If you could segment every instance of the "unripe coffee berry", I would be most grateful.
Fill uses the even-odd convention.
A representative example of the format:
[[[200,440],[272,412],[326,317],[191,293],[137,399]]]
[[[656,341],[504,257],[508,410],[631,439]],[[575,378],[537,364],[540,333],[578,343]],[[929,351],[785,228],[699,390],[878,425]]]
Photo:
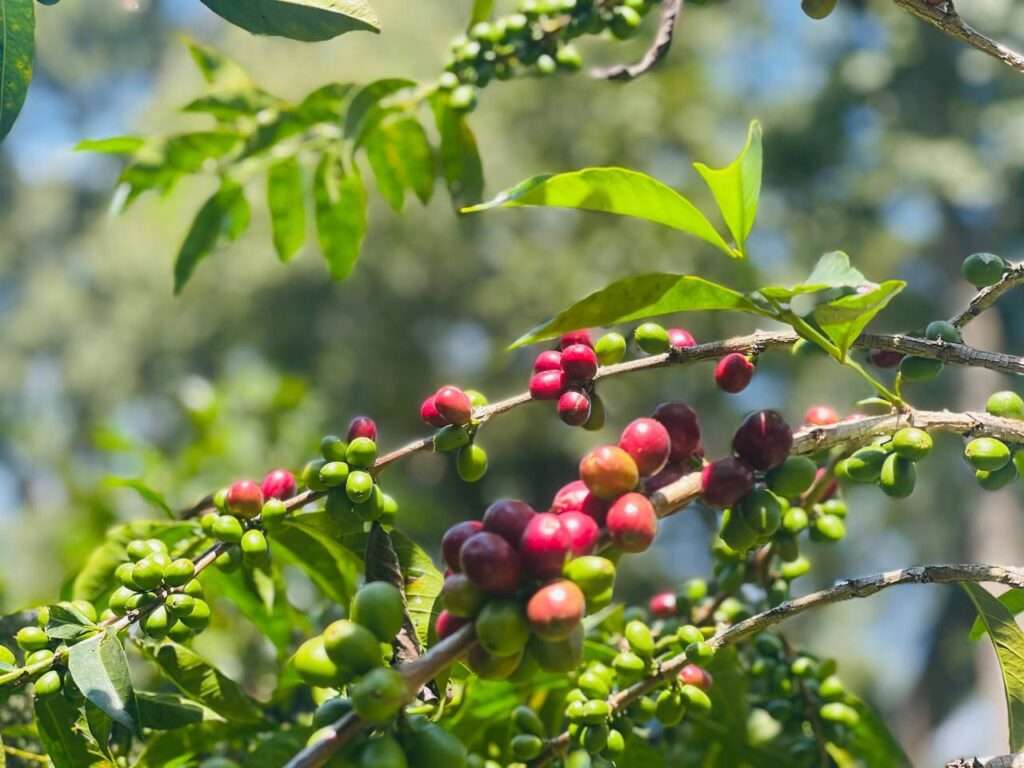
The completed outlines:
[[[788,456],[783,463],[771,471],[766,478],[769,488],[775,493],[784,498],[795,498],[809,489],[817,477],[818,467],[812,460],[804,456]]]
[[[458,453],[456,463],[457,473],[463,481],[471,483],[479,481],[486,473],[488,466],[488,457],[486,451],[474,442],[461,448]]]
[[[1007,262],[1001,257],[995,254],[987,253],[975,253],[966,258],[962,265],[962,273],[965,279],[977,288],[982,288],[993,285],[1001,280],[1008,266]]]
[[[43,698],[54,695],[60,692],[63,684],[63,679],[58,671],[52,669],[45,672],[36,679],[33,683],[33,694],[37,697]]]
[[[668,350],[670,343],[670,338],[666,329],[658,323],[648,322],[637,327],[634,331],[634,339],[638,347],[647,354],[659,354]]]
[[[466,520],[458,523],[450,527],[443,536],[441,544],[444,561],[453,572],[461,572],[460,551],[466,540],[483,529],[482,523],[474,520]]]
[[[961,344],[963,341],[960,330],[954,325],[948,321],[944,320],[937,320],[928,324],[925,331],[926,338],[930,340],[941,340],[950,343]]]
[[[746,463],[730,456],[706,465],[702,471],[702,493],[705,503],[713,507],[723,508],[731,506],[753,489],[754,480],[751,468]]]
[[[944,369],[944,363],[939,360],[933,360],[928,358],[918,357],[905,357],[900,364],[899,370],[902,378],[908,381],[914,381],[919,382],[928,381],[935,378]]]
[[[445,427],[448,423],[444,416],[440,413],[436,406],[435,397],[432,395],[425,399],[421,405],[420,412],[421,421],[430,426],[437,427]]]
[[[573,344],[563,349],[561,353],[561,367],[569,381],[580,382],[587,382],[593,379],[598,369],[598,358],[592,347],[582,344]]]
[[[478,612],[483,602],[484,597],[482,592],[465,574],[453,573],[445,578],[441,594],[444,607],[452,615],[460,617],[471,617]]]
[[[634,489],[639,481],[639,474],[636,463],[628,453],[618,446],[607,445],[596,448],[582,458],[580,465],[580,478],[594,495],[602,499],[611,500]]]
[[[582,426],[586,431],[599,431],[604,427],[606,420],[606,410],[602,399],[597,392],[591,392],[589,396],[590,400],[590,414],[587,420]]]
[[[1011,460],[1011,453],[1006,444],[994,438],[982,437],[970,441],[965,447],[964,456],[975,469],[992,472],[1003,468]]]
[[[195,598],[182,593],[171,593],[165,600],[165,606],[173,616],[178,617],[190,615],[195,607]]]
[[[434,406],[447,423],[458,425],[468,424],[472,417],[472,405],[468,396],[460,389],[450,385],[439,388],[434,397]]]
[[[367,501],[373,492],[374,486],[374,481],[372,476],[367,472],[360,470],[349,472],[345,485],[345,490],[348,497],[354,504],[358,504]]]
[[[529,391],[532,398],[536,400],[558,400],[566,386],[565,373],[560,370],[548,370],[536,373],[531,378],[529,384]]]
[[[912,461],[918,461],[923,459],[932,451],[933,441],[931,437],[926,431],[913,427],[905,427],[896,432],[892,441],[892,447],[896,454]]]
[[[990,414],[999,417],[1020,420],[1024,420],[1024,398],[1012,391],[997,392],[990,396],[986,404],[986,411]]]
[[[516,591],[520,583],[523,567],[519,553],[502,536],[486,531],[482,531],[469,537],[462,546],[460,552],[460,569],[479,587],[486,592],[497,594],[510,594]]]
[[[672,592],[662,592],[651,597],[648,604],[648,609],[652,616],[659,618],[672,618],[676,616],[677,608],[677,600],[676,595]]]
[[[692,334],[687,330],[680,328],[668,328],[669,343],[672,348],[677,349],[686,349],[695,346],[697,342]]]
[[[310,491],[319,492],[327,490],[327,486],[320,480],[320,470],[328,462],[324,459],[315,459],[310,461],[304,466],[301,474],[302,482]]]
[[[228,515],[220,515],[214,523],[213,530],[213,536],[221,541],[229,543],[237,543],[241,540],[244,530],[238,518]],[[133,578],[139,586],[145,589],[149,589],[153,586],[147,586],[145,581],[140,580],[138,573],[133,571]],[[149,561],[149,558],[146,558],[138,564],[141,565]],[[162,568],[160,572],[162,577]]]
[[[755,470],[766,471],[774,468],[783,463],[792,448],[793,438],[791,429],[781,414],[773,410],[762,410],[748,416],[735,433],[732,444],[733,450],[736,455]]]
[[[530,629],[521,604],[515,599],[492,599],[485,604],[476,619],[475,626],[478,641],[483,649],[492,656],[503,657],[521,654],[529,639]]]
[[[570,426],[582,426],[589,420],[591,413],[591,400],[584,392],[573,390],[567,390],[558,398],[557,409],[559,417],[564,423]]]
[[[277,525],[288,514],[288,508],[282,500],[275,498],[270,498],[264,503],[260,517],[262,524],[269,529]]]
[[[610,332],[599,338],[594,348],[600,364],[605,366],[615,364],[624,359],[627,349],[627,343],[625,337],[618,333],[614,332]]]
[[[319,471],[320,483],[329,488],[333,488],[344,484],[346,481],[350,472],[349,465],[343,461],[329,461],[322,465]]]
[[[15,636],[15,640],[19,647],[28,652],[35,652],[46,648],[49,643],[49,639],[46,633],[42,628],[35,626],[25,626],[18,630]]]
[[[244,561],[250,565],[257,566],[264,564],[269,560],[269,546],[266,538],[263,532],[258,529],[251,529],[245,532],[240,542],[240,546]]]
[[[627,493],[616,500],[610,509],[606,521],[606,527],[614,545],[623,551],[633,553],[645,551],[654,540],[657,530],[657,516],[649,500],[640,493]]]
[[[238,517],[249,518],[258,516],[264,500],[262,491],[260,486],[249,479],[236,482],[229,487],[226,499],[227,508],[229,513]]]
[[[321,454],[326,461],[344,461],[346,457],[347,446],[347,442],[341,438],[335,435],[327,435],[322,438],[320,445]]]
[[[671,451],[671,438],[669,432],[661,422],[651,418],[637,418],[628,425],[620,436],[619,445],[634,460],[640,477],[648,477],[655,474],[663,468],[667,462]]]
[[[545,350],[538,355],[533,364],[533,373],[539,373],[545,371],[556,371],[561,370],[561,352],[557,350]]]
[[[755,366],[745,355],[738,353],[730,353],[721,359],[715,367],[714,376],[715,381],[719,388],[728,393],[734,394],[743,391],[749,384],[755,372]]]
[[[839,419],[839,415],[833,407],[828,405],[816,405],[807,410],[804,417],[804,423],[811,426],[829,426],[838,423]]]
[[[531,521],[536,515],[536,511],[527,503],[519,500],[511,499],[502,499],[492,503],[485,512],[482,520],[483,530],[499,535],[514,547],[518,548],[522,539],[523,535]]]
[[[282,500],[287,499],[295,494],[296,486],[295,476],[289,471],[285,469],[276,469],[268,473],[264,478],[261,485],[261,490],[265,499],[278,499]]]
[[[560,575],[564,564],[570,552],[572,544],[570,533],[562,524],[561,517],[550,513],[541,513],[533,516],[529,521],[520,539],[519,550],[524,568],[538,579],[552,578]]]
[[[211,616],[211,610],[209,604],[199,597],[195,597],[192,611],[186,616],[179,617],[179,620],[191,629],[198,632],[203,630],[208,626]]]
[[[173,561],[168,565],[164,569],[163,577],[166,584],[172,587],[177,587],[182,586],[192,579],[195,571],[195,567],[193,562],[186,558],[180,558]]]
[[[378,437],[378,431],[377,426],[374,420],[367,416],[360,415],[353,418],[349,425],[347,433],[347,439],[350,443],[357,438],[366,438],[375,442]]]
[[[596,521],[590,516],[580,512],[567,512],[558,516],[564,528],[568,531],[570,539],[570,552],[573,558],[592,554],[596,550],[600,537],[600,529]]]
[[[346,451],[346,462],[353,467],[364,468],[372,467],[377,457],[377,446],[373,439],[366,437],[356,437],[350,442]]]
[[[578,344],[589,346],[593,346],[591,339],[590,332],[584,329],[564,333],[560,338],[559,347],[563,350],[570,346]]]

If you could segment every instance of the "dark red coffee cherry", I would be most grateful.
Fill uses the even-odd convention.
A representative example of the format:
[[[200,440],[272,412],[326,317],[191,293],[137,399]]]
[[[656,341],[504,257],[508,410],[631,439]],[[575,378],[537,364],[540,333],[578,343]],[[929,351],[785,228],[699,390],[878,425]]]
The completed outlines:
[[[657,529],[657,516],[649,500],[640,493],[627,493],[619,498],[612,504],[606,519],[606,527],[614,545],[625,552],[635,553],[645,551],[654,540]]]
[[[423,422],[430,426],[437,427],[442,427],[447,426],[448,422],[436,407],[435,396],[433,395],[425,399],[421,405],[420,412],[420,417]]]
[[[640,477],[648,477],[654,475],[663,468],[668,461],[671,449],[671,440],[669,432],[661,422],[651,418],[634,419],[624,430],[619,441],[619,447],[631,456],[636,464]]]
[[[360,415],[353,418],[349,425],[346,439],[350,443],[357,438],[363,437],[373,441],[377,441],[378,435],[377,425],[373,419],[367,416]]]
[[[295,494],[296,486],[296,481],[294,475],[289,471],[285,469],[275,469],[268,473],[264,478],[261,485],[261,490],[265,499],[270,499],[272,498],[282,500],[287,499]]]
[[[701,667],[695,664],[686,664],[680,671],[678,676],[681,682],[685,685],[692,685],[706,692],[713,686],[713,679],[711,674]]]
[[[543,640],[552,641],[563,640],[572,635],[585,613],[585,598],[578,586],[572,582],[562,579],[540,588],[530,599],[527,604],[527,616],[532,632]]]
[[[537,513],[530,505],[520,500],[508,499],[502,499],[491,504],[484,513],[482,524],[484,530],[500,535],[513,547],[518,547],[524,532],[531,521]]]
[[[671,618],[676,616],[677,610],[677,601],[675,593],[667,591],[652,596],[649,601],[648,609],[652,616],[660,618]]]
[[[531,397],[536,400],[557,400],[566,388],[566,382],[564,372],[560,370],[548,370],[536,373],[530,378],[529,389]]]
[[[593,518],[598,525],[603,525],[610,502],[599,498],[590,492],[583,480],[575,480],[562,487],[556,494],[551,504],[549,511],[555,514],[563,514],[569,512],[579,512]]]
[[[443,639],[453,634],[459,629],[469,623],[472,619],[460,617],[456,617],[446,610],[441,610],[438,615],[435,622],[435,629],[438,639]]]
[[[693,335],[685,329],[679,328],[669,328],[667,332],[669,337],[670,347],[677,349],[684,349],[696,346],[696,341]]]
[[[730,507],[753,489],[754,482],[753,472],[750,467],[741,460],[729,456],[706,465],[702,472],[702,493],[705,503],[712,507],[723,508]]]
[[[598,359],[592,347],[586,344],[574,344],[563,348],[561,355],[561,367],[568,380],[578,382],[587,382],[593,379],[598,369]]]
[[[600,537],[600,528],[595,519],[581,512],[570,511],[559,515],[559,519],[569,534],[570,540],[570,550],[573,557],[578,557],[593,554],[596,550]]]
[[[804,417],[804,423],[813,426],[829,426],[839,422],[839,415],[833,407],[825,404],[821,404],[812,407],[807,410]]]
[[[554,350],[547,350],[540,353],[535,360],[533,366],[533,373],[539,373],[545,371],[556,371],[561,370],[561,352]]]
[[[461,570],[482,590],[494,594],[509,594],[515,592],[520,583],[522,574],[522,563],[519,553],[501,536],[484,530],[468,538],[462,546],[460,553]]]
[[[563,525],[559,516],[548,513],[539,513],[532,518],[524,531],[520,541],[519,552],[526,570],[539,579],[553,578],[559,575],[571,549],[572,543],[570,533]]]
[[[482,523],[474,520],[467,520],[451,526],[444,534],[442,540],[442,547],[443,557],[448,566],[454,572],[461,572],[460,551],[466,540],[483,529]]]
[[[229,513],[237,517],[248,518],[255,517],[260,513],[264,500],[263,493],[260,485],[250,480],[241,480],[232,484],[228,490],[226,497],[226,503]]]
[[[781,414],[773,410],[763,410],[754,413],[747,417],[734,435],[732,447],[735,454],[753,469],[767,472],[783,463],[792,448],[793,442],[792,431]]]
[[[651,417],[664,425],[668,432],[671,442],[669,461],[673,463],[680,463],[685,462],[695,456],[699,456],[703,454],[700,423],[696,412],[688,405],[682,402],[675,401],[659,404]]]
[[[904,358],[904,354],[900,352],[892,350],[872,350],[869,354],[869,361],[878,368],[889,369],[898,367]]]
[[[568,390],[560,395],[557,405],[557,411],[560,418],[564,423],[570,426],[583,426],[591,416],[591,400],[585,393],[574,390]]]
[[[437,410],[448,423],[461,426],[468,423],[472,416],[472,404],[469,396],[459,388],[448,385],[439,389],[434,396],[434,404]]]
[[[726,392],[734,394],[743,390],[749,385],[755,370],[755,366],[745,355],[738,353],[731,353],[722,358],[716,366],[714,373],[714,378],[719,388]]]
[[[649,478],[644,481],[644,492],[649,495],[656,492],[679,479],[688,473],[687,469],[678,465],[670,463],[663,469],[655,475]]]
[[[585,329],[578,330],[566,333],[561,336],[559,345],[562,350],[570,346],[577,344],[582,344],[588,346],[593,346],[589,331]]]

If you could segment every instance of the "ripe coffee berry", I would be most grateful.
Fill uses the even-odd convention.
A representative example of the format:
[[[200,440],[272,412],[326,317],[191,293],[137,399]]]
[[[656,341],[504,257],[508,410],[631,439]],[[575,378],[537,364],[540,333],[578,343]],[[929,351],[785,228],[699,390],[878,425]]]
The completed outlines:
[[[583,617],[585,606],[585,598],[578,586],[567,580],[559,580],[545,586],[534,593],[527,604],[527,617],[532,631],[540,638],[548,641],[565,639],[571,635]]]
[[[559,346],[563,350],[570,346],[578,344],[589,346],[593,346],[589,331],[585,329],[564,333],[561,337]]]
[[[695,346],[697,342],[691,333],[681,328],[670,328],[668,331],[669,342],[671,347],[677,349],[683,349]]]
[[[376,441],[378,437],[378,431],[377,426],[374,420],[367,416],[360,415],[353,418],[349,425],[346,439],[350,442],[360,437],[367,438],[372,441]]]
[[[702,455],[701,430],[698,416],[694,410],[685,403],[675,401],[660,404],[655,410],[651,417],[664,425],[668,432],[670,439],[670,448],[669,461],[675,463],[687,462],[691,457]]]
[[[250,518],[258,515],[263,504],[263,493],[260,486],[251,480],[241,480],[231,485],[227,493],[226,504],[229,512],[238,517]]]
[[[705,692],[709,690],[713,684],[712,676],[703,668],[695,664],[687,664],[679,671],[679,679],[685,685],[692,685]]]
[[[493,502],[485,511],[482,522],[483,530],[499,535],[514,547],[519,547],[523,534],[530,522],[537,513],[530,505],[520,500],[504,499]]]
[[[443,557],[449,568],[454,572],[461,572],[460,553],[461,549],[466,540],[483,529],[482,523],[474,520],[467,520],[451,526],[442,537],[442,549]]]
[[[602,525],[605,519],[609,505],[607,501],[599,498],[590,491],[582,480],[575,480],[562,487],[556,494],[551,504],[549,511],[555,514],[562,514],[570,512],[578,512],[593,518],[598,525]]]
[[[581,512],[571,511],[559,515],[559,519],[569,534],[570,540],[570,550],[573,557],[578,557],[593,554],[597,547],[600,536],[600,529],[596,521],[591,517]]]
[[[664,469],[644,481],[644,492],[649,495],[654,493],[684,476],[687,472],[684,468],[678,465],[668,464]]]
[[[526,570],[539,579],[552,578],[560,575],[564,564],[572,547],[572,539],[569,531],[562,524],[561,517],[550,513],[541,513],[534,516],[529,522],[522,535],[519,545],[519,552]]]
[[[878,368],[889,369],[899,366],[904,357],[903,353],[891,350],[872,350],[869,354],[869,361]]]
[[[753,472],[747,464],[733,457],[729,457],[715,461],[705,466],[702,472],[702,493],[704,501],[710,506],[721,508],[729,507],[752,490],[754,482]]]
[[[755,366],[745,355],[738,353],[732,353],[722,358],[716,366],[714,373],[715,382],[723,391],[734,394],[743,390],[749,385],[755,370]]]
[[[610,509],[606,521],[606,526],[613,543],[621,550],[634,553],[645,551],[653,541],[657,530],[657,516],[649,500],[640,493],[627,493],[616,500]]]
[[[589,420],[591,413],[591,399],[583,392],[569,389],[560,395],[557,405],[557,411],[560,418],[564,423],[570,426],[582,426]]]
[[[557,400],[566,388],[566,381],[564,371],[560,370],[547,370],[536,373],[530,378],[529,389],[531,397],[536,400]]]
[[[522,573],[522,562],[519,554],[502,536],[486,531],[481,531],[468,538],[462,546],[460,553],[461,570],[482,590],[495,594],[510,594],[518,588]]]
[[[435,622],[435,629],[438,639],[443,639],[453,634],[459,629],[469,623],[470,619],[461,617],[457,617],[446,610],[439,611],[439,613]]]
[[[295,494],[296,486],[295,476],[289,471],[285,469],[277,469],[268,473],[263,480],[261,486],[262,495],[267,499],[275,499],[284,500],[289,498]]]
[[[534,362],[533,367],[534,373],[553,370],[561,370],[561,352],[554,350],[546,350],[538,355]]]
[[[435,397],[436,396],[432,395],[425,399],[421,405],[420,412],[420,417],[423,422],[430,426],[437,427],[445,427],[448,423],[444,416],[440,413],[436,406]]]
[[[664,467],[669,458],[671,447],[671,439],[668,431],[662,423],[652,418],[638,418],[627,425],[619,440],[619,447],[631,456],[636,464],[640,477],[648,477],[654,475]]]
[[[448,423],[461,426],[468,423],[472,417],[472,404],[468,396],[459,388],[449,385],[440,388],[434,395],[434,405],[439,413]]]
[[[591,346],[583,344],[573,344],[563,349],[561,355],[561,367],[568,379],[572,381],[585,382],[592,380],[596,374],[598,367],[598,358]]]
[[[591,492],[601,499],[611,500],[634,489],[639,481],[639,474],[636,464],[631,456],[618,446],[607,445],[596,448],[582,458],[580,465],[580,477]]]
[[[747,417],[734,435],[732,446],[735,454],[755,470],[766,471],[780,465],[788,456],[793,444],[793,438],[791,429],[781,414],[773,410],[763,410],[754,413]]]
[[[648,608],[651,615],[660,618],[671,618],[675,616],[677,611],[677,602],[676,595],[672,592],[662,592],[651,597],[649,601]]]
[[[839,416],[835,409],[831,406],[822,404],[813,406],[806,411],[804,418],[804,423],[813,426],[827,426],[835,424],[839,422]]]

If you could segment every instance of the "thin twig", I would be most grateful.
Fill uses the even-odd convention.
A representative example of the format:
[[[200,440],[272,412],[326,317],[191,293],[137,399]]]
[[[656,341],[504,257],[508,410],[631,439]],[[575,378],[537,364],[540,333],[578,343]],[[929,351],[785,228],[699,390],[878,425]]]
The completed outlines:
[[[956,326],[962,328],[990,307],[1006,292],[1016,287],[1024,285],[1024,263],[1018,263],[1011,266],[1004,274],[1000,281],[979,291],[966,308],[950,320]]]
[[[650,47],[639,61],[631,65],[616,65],[604,68],[593,69],[590,74],[592,78],[628,82],[650,71],[668,54],[672,44],[675,26],[683,8],[683,0],[662,0],[658,29]]]

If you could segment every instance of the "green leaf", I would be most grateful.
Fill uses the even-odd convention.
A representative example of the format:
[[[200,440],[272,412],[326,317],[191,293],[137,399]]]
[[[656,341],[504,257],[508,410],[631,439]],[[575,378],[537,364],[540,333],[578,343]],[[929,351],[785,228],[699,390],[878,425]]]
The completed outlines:
[[[195,99],[180,108],[182,112],[197,114],[207,114],[215,118],[218,122],[230,124],[243,117],[250,118],[255,116],[263,110],[279,106],[281,102],[269,94],[254,88],[245,88],[236,90],[227,90],[206,95]]]
[[[94,549],[73,581],[71,596],[73,600],[88,600],[92,602],[101,602],[113,589],[115,569],[127,558],[124,546],[116,542],[107,542]]]
[[[994,647],[1002,672],[1006,698],[1011,752],[1024,750],[1024,636],[1008,609],[985,589],[977,584],[963,582],[959,585],[967,592],[985,626]]]
[[[74,151],[86,151],[98,153],[117,154],[133,154],[145,144],[145,139],[133,136],[116,136],[102,139],[88,139],[80,141],[73,147]]]
[[[297,159],[292,156],[276,162],[269,168],[267,178],[267,196],[275,249],[280,260],[285,263],[289,262],[303,245],[305,238],[305,222],[304,199],[302,184],[302,169]]]
[[[116,764],[116,760],[111,750],[111,737],[114,727],[113,719],[93,703],[86,699],[84,705],[85,723],[89,733],[95,741],[99,749],[111,763]]]
[[[152,734],[146,740],[141,753],[133,764],[131,768],[194,768],[201,763],[200,756],[207,755],[215,750],[218,743],[231,738],[239,738],[239,727],[216,722],[204,722],[169,731],[164,731]]]
[[[311,42],[327,40],[350,31],[366,31],[379,32],[379,21],[374,11],[365,0],[201,0],[207,7],[233,24],[255,34],[279,36],[302,41]]]
[[[365,190],[361,179],[357,172],[345,173],[340,160],[335,154],[327,153],[322,158],[317,168],[314,180],[314,199],[319,245],[334,280],[343,280],[350,274],[358,258],[367,227]]]
[[[852,345],[875,316],[885,308],[907,285],[904,281],[890,280],[866,292],[850,295],[816,306],[812,315],[817,324],[839,348],[843,359]]]
[[[262,713],[256,703],[245,694],[237,683],[230,679],[193,651],[168,639],[160,643],[136,640],[145,655],[155,662],[163,676],[176,686],[183,695],[203,705],[224,718],[245,725],[254,725],[263,721]]]
[[[411,188],[423,204],[427,204],[432,193],[434,176],[434,158],[426,133],[418,121],[413,118],[404,118],[381,124],[367,136],[364,146],[380,192],[396,212],[400,212],[404,203],[404,191]]]
[[[345,116],[344,134],[356,147],[361,144],[365,135],[376,127],[386,115],[395,109],[381,105],[383,101],[401,91],[416,87],[416,82],[402,78],[388,78],[375,81],[361,88],[352,99]]]
[[[362,571],[362,558],[355,553],[365,548],[365,537],[360,529],[360,542],[353,548],[342,538],[335,522],[325,512],[313,512],[296,515],[286,520],[274,534],[275,554],[280,554],[300,568],[328,598],[346,606],[354,594],[358,579]]]
[[[51,695],[34,698],[36,723],[39,740],[50,759],[54,768],[89,768],[93,766],[110,768],[110,763],[106,761],[95,741],[88,732],[87,727],[80,716],[80,712],[62,695]]]
[[[34,0],[0,0],[0,141],[8,134],[24,103],[32,75],[34,52]]]
[[[848,739],[844,744],[845,749],[860,760],[864,766],[891,768],[909,768],[911,762],[887,726],[874,709],[858,698],[848,694],[844,702],[855,708],[860,717],[858,723],[850,729]]]
[[[201,169],[207,161],[221,157],[229,152],[241,142],[241,138],[238,134],[226,131],[209,131],[182,134],[171,136],[166,140],[164,148],[165,160],[169,165],[183,173],[192,173]]]
[[[165,731],[174,730],[202,722],[226,722],[217,713],[197,703],[175,694],[138,691],[136,695],[140,713],[140,719],[142,726],[149,729]]]
[[[139,478],[131,478],[111,475],[106,477],[104,482],[107,486],[114,487],[128,488],[136,492],[140,498],[152,507],[165,515],[168,519],[175,519],[175,514],[162,494],[149,486]]]
[[[310,124],[318,122],[338,122],[344,113],[344,104],[354,85],[347,83],[329,83],[309,93],[299,104],[294,111],[298,117]]]
[[[426,646],[434,605],[441,591],[443,583],[443,577],[428,554],[413,541],[396,529],[390,532],[391,541],[401,567],[408,614],[412,622],[421,645]]]
[[[646,174],[622,168],[589,168],[563,174],[534,176],[500,193],[491,201],[464,208],[463,213],[478,212],[500,207],[540,206],[589,210],[644,219],[691,234],[709,243],[733,258],[742,258],[742,253],[730,247],[702,213],[688,200],[669,187]]]
[[[206,82],[218,90],[230,90],[251,88],[253,84],[251,79],[243,67],[213,48],[187,37],[183,40],[193,60]]]
[[[750,123],[746,144],[735,160],[723,169],[713,169],[702,163],[694,163],[695,168],[712,191],[726,224],[740,252],[745,255],[744,245],[752,229],[756,216],[761,188],[763,155],[762,148],[762,130],[759,122],[755,120]]]
[[[474,0],[469,25],[471,27],[475,24],[489,19],[493,11],[494,4],[494,0]]]
[[[46,628],[47,636],[52,639],[62,641],[74,641],[96,631],[98,627],[71,604],[67,603],[62,605],[58,604],[50,606],[48,610],[49,616]]]
[[[223,239],[234,240],[248,227],[251,213],[242,188],[238,183],[225,179],[217,192],[212,195],[202,207],[195,218],[176,258],[174,271],[175,277],[174,293],[178,294],[186,285],[197,265],[213,252]]]
[[[138,733],[140,720],[138,707],[131,682],[127,658],[120,642],[112,631],[105,631],[92,638],[72,645],[69,652],[69,671],[75,683],[87,699],[128,730]]]
[[[577,302],[550,320],[532,329],[513,344],[514,348],[554,338],[567,331],[588,327],[607,326],[674,313],[688,311],[726,310],[765,314],[757,306],[741,293],[699,277],[662,273],[650,273],[619,280]]]
[[[134,162],[125,167],[118,181],[119,185],[127,189],[124,201],[120,203],[115,212],[119,213],[128,207],[143,193],[147,191],[155,191],[165,195],[171,191],[183,175],[179,170],[163,163],[143,162]]]
[[[202,581],[209,594],[223,596],[247,619],[261,631],[273,644],[281,655],[288,653],[293,628],[301,630],[308,627],[307,620],[291,608],[285,599],[276,600],[269,608],[259,595],[252,577],[245,571],[240,569],[232,573],[226,573],[218,569],[207,569],[202,576]],[[282,584],[278,592],[284,593]]]
[[[440,137],[440,161],[442,174],[446,182],[453,203],[457,208],[481,200],[484,185],[483,170],[476,139],[466,120],[465,115],[450,108],[445,98],[437,97],[432,100],[436,123]]]
[[[1024,612],[1024,589],[1020,588],[1014,588],[1008,590],[1000,595],[998,599],[1012,616]],[[979,616],[972,625],[968,636],[970,640],[977,640],[983,637],[988,632],[985,624]]]

